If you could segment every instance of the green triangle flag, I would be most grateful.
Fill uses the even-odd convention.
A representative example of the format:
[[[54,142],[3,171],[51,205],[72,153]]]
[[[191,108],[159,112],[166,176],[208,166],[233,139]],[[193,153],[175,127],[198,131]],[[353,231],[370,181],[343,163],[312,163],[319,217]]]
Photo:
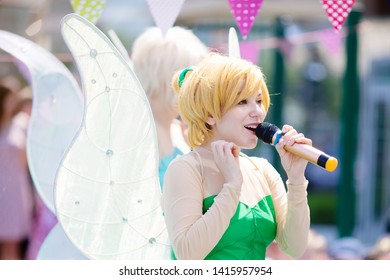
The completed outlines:
[[[99,18],[102,13],[107,0],[71,0],[71,4],[74,11],[76,13],[90,21],[91,23],[96,24]]]

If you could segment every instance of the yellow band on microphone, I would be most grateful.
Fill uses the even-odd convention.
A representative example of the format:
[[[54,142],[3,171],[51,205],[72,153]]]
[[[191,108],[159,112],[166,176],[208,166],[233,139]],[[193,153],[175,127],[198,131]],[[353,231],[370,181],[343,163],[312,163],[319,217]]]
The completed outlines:
[[[336,169],[338,164],[338,160],[337,159],[326,154],[322,154],[318,157],[317,164],[318,165],[331,172],[335,170]]]

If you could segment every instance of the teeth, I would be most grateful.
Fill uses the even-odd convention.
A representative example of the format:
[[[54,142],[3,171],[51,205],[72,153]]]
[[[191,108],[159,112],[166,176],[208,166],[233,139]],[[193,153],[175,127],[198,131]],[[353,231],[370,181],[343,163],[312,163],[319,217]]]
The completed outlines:
[[[256,127],[255,125],[247,125],[249,126],[244,126],[244,127],[253,131],[257,128]]]

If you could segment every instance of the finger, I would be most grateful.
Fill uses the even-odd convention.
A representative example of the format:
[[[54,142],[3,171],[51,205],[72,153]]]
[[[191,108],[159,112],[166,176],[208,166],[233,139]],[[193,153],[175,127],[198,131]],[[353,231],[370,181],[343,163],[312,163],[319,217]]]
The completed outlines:
[[[239,157],[240,152],[241,150],[238,146],[234,145],[233,144],[232,152],[234,157]]]
[[[224,146],[226,142],[224,141],[216,141],[212,143],[212,144],[214,155],[218,156],[220,158],[224,157],[225,153],[224,148]]]
[[[295,140],[296,143],[305,144],[312,146],[312,140],[305,137],[301,138],[299,138]]]
[[[293,130],[293,127],[289,125],[285,124],[286,125],[283,125],[282,129],[282,133],[284,133],[284,134],[291,130],[292,128]]]
[[[284,125],[282,128],[282,132],[283,134],[282,138],[284,141],[283,140],[284,145],[288,145],[289,146],[293,144],[295,140],[291,137],[293,137],[299,134],[298,133],[292,126],[288,125]]]
[[[234,143],[230,142],[229,143],[225,143],[224,151],[226,155],[233,155],[234,157],[238,157],[240,150]]]
[[[282,148],[285,146],[285,141],[283,137],[279,140],[279,141],[277,145],[275,147],[277,150],[279,154],[282,154],[286,151]]]
[[[287,146],[291,146],[295,144],[293,143],[302,143],[301,140],[306,138],[304,136],[302,133],[297,133],[299,134],[292,135],[289,137],[286,143]]]
[[[216,141],[214,142],[212,142],[211,145],[211,151],[213,152],[214,156],[219,156],[221,154],[220,150],[220,146],[218,142]]]

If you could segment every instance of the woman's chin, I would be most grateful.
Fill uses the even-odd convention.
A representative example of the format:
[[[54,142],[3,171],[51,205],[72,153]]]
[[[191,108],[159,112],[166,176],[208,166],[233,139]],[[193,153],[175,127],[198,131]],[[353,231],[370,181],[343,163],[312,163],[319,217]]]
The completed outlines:
[[[257,145],[257,139],[256,141],[248,143],[246,143],[242,146],[240,147],[243,149],[249,150],[254,149]]]

